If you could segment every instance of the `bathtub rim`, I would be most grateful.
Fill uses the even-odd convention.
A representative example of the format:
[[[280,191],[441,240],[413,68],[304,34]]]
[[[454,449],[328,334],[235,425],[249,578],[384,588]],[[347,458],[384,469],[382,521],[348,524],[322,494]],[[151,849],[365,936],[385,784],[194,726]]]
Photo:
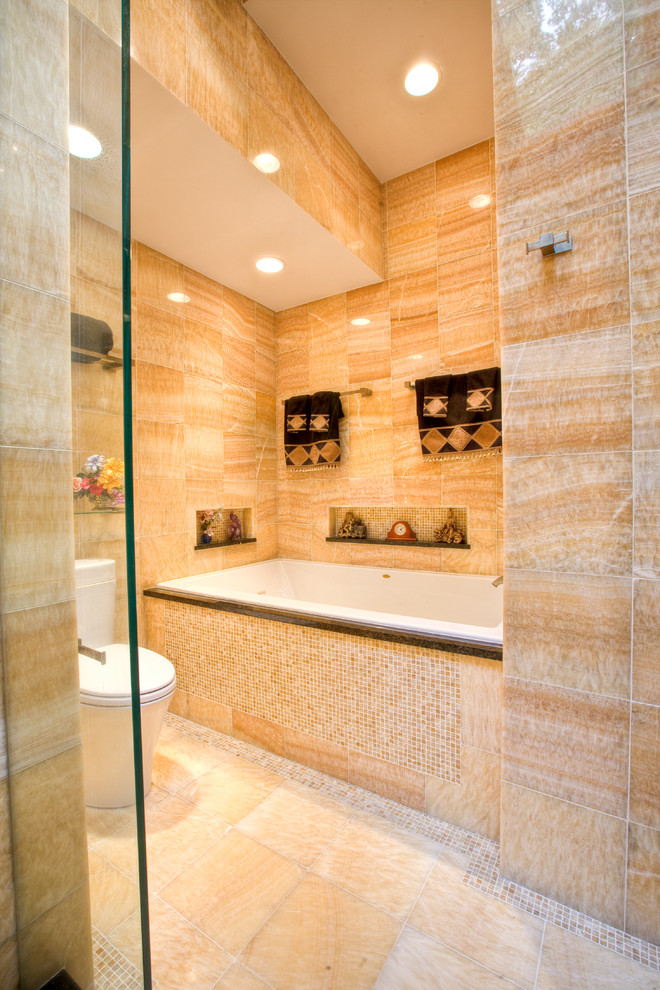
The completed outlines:
[[[268,620],[397,643],[401,643],[439,651],[499,661],[503,659],[502,643],[450,634],[452,632],[419,631],[345,617],[333,617],[291,607],[272,606],[262,601],[258,603],[241,601],[224,597],[197,594],[188,590],[181,591],[159,586],[155,586],[142,590],[145,597],[219,611],[224,611]],[[484,575],[467,575],[479,577]]]

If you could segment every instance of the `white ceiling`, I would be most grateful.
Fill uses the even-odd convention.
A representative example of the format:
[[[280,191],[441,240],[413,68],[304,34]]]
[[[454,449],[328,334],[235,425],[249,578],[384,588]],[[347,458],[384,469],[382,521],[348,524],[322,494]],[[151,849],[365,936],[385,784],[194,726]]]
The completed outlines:
[[[131,64],[131,146],[132,236],[165,254],[277,311],[377,281],[378,276],[232,147],[139,66]],[[263,255],[281,257],[287,265],[280,274],[259,273],[254,263]]]
[[[383,181],[487,138],[492,134],[490,0],[247,0],[245,5],[366,162]],[[143,70],[132,63],[132,236],[276,311],[377,281],[377,275]],[[72,195],[74,206],[119,230],[120,137],[118,127],[119,50],[83,19],[71,29],[80,39],[85,80],[74,87],[82,98],[75,120],[101,136],[105,151],[101,158],[79,163],[72,168]],[[407,95],[401,84],[406,69],[420,57],[430,58],[442,68],[442,81],[436,93],[417,100]],[[253,262],[262,254],[274,254],[288,263],[283,273],[271,277],[257,272]]]
[[[342,132],[382,182],[484,140],[494,134],[491,55],[491,0],[243,0],[246,8]],[[432,60],[441,70],[441,82],[433,93],[421,98],[409,97],[402,84],[407,70],[419,60]]]

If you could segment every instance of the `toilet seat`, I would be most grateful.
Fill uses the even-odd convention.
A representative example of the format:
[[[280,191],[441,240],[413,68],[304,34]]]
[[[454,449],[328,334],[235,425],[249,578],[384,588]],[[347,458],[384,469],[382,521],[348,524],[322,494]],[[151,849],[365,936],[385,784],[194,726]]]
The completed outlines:
[[[130,657],[129,646],[125,644],[112,644],[99,648],[107,654],[105,664],[79,653],[80,691],[81,703],[88,706],[110,708],[127,708],[131,706]],[[138,647],[140,693],[140,704],[145,705],[159,700],[171,694],[176,686],[176,677],[174,667],[166,657],[144,647]]]

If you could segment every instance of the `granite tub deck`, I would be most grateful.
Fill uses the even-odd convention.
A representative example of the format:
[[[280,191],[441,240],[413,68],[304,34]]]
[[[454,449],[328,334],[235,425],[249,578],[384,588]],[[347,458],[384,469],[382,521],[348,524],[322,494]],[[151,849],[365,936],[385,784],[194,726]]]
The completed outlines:
[[[172,581],[147,590],[149,644],[169,657],[176,669],[178,686],[171,711],[493,839],[499,835],[501,666],[501,588],[493,588],[490,578],[280,560]],[[480,625],[473,618],[479,596],[482,602]]]

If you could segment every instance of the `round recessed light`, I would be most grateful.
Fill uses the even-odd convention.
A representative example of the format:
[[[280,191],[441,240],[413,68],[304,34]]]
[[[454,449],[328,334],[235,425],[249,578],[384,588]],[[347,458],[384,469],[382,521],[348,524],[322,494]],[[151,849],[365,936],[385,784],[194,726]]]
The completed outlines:
[[[364,326],[370,324],[370,320],[367,318],[357,318],[350,321],[352,325],[359,326]]]
[[[85,129],[75,125],[69,125],[69,150],[72,155],[84,159],[91,159],[99,156],[103,150],[100,142],[92,133]]]
[[[266,174],[270,174],[276,172],[280,167],[280,161],[276,156],[270,153],[260,153],[253,160],[253,164],[261,171]]]
[[[261,271],[267,273],[276,273],[281,271],[284,267],[284,263],[281,259],[273,257],[265,257],[260,259],[256,263],[256,267]]]
[[[187,303],[190,301],[190,297],[181,292],[172,292],[167,294],[167,298],[172,301],[178,303]]]
[[[416,65],[409,71],[405,79],[405,88],[408,93],[414,96],[422,96],[431,92],[437,85],[439,78],[438,69],[430,63],[423,62]]]
[[[474,209],[478,209],[483,208],[487,206],[491,203],[491,196],[488,194],[478,194],[469,200],[470,207]]]

